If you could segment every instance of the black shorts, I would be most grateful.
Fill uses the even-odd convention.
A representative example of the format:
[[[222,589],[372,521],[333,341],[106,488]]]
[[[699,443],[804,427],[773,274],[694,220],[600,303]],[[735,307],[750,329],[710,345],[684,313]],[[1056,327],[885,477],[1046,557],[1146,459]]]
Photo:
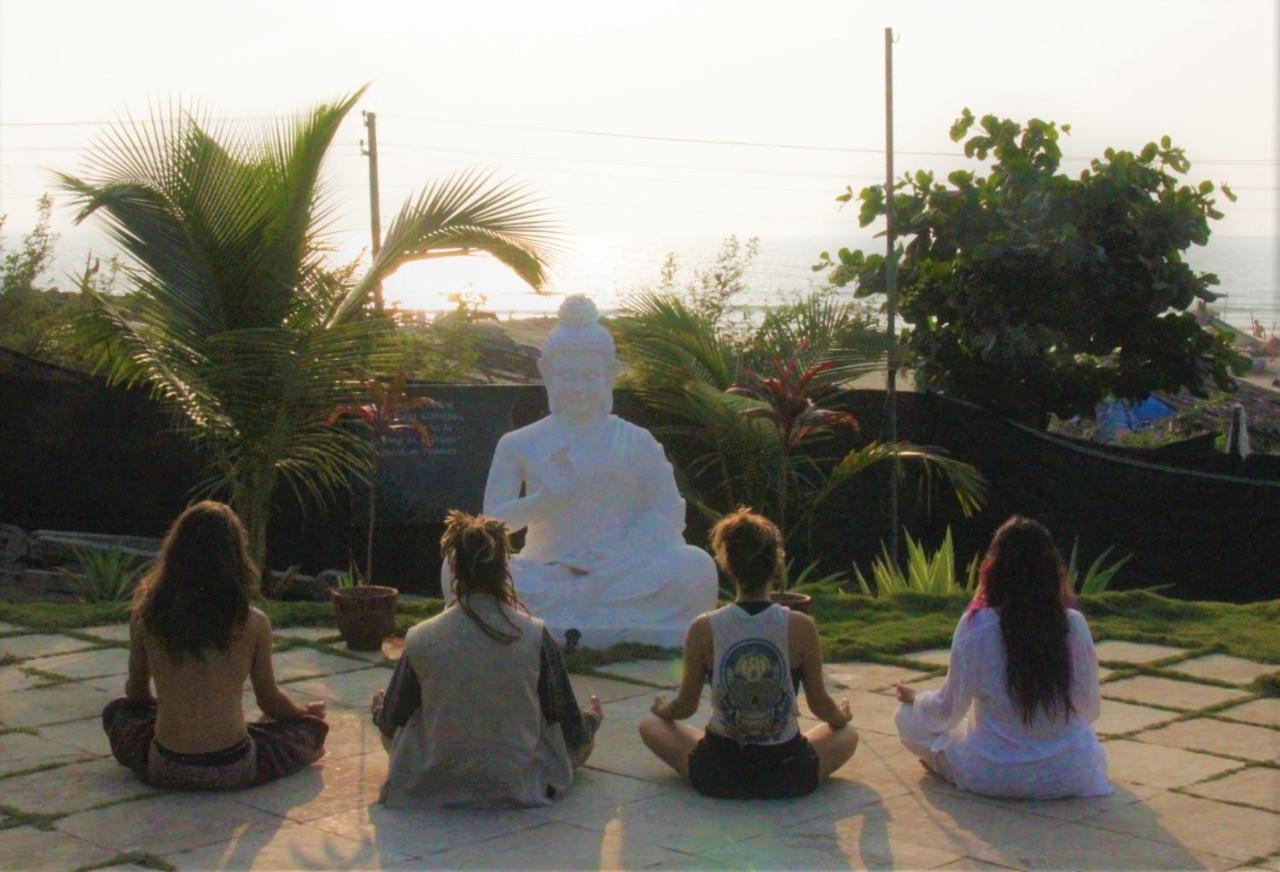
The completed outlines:
[[[802,733],[784,743],[773,745],[744,745],[708,731],[691,753],[688,761],[690,782],[699,793],[716,798],[757,799],[791,798],[807,795],[817,788],[819,781],[819,757]]]

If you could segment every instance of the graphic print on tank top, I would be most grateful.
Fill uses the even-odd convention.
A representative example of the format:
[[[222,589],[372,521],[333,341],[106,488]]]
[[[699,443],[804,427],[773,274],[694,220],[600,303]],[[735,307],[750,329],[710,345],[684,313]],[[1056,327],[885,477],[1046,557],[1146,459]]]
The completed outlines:
[[[725,651],[719,665],[719,691],[722,705],[723,725],[728,738],[743,740],[770,740],[783,732],[789,724],[790,702],[787,685],[789,679],[783,655],[775,645],[766,640],[756,638],[739,641]]]

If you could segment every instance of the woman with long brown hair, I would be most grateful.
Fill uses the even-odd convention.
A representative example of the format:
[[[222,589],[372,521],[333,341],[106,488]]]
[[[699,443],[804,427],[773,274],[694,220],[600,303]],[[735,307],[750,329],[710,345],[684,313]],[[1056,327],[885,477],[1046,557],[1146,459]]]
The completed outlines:
[[[1105,755],[1090,724],[1099,717],[1100,701],[1096,655],[1084,615],[1070,607],[1074,600],[1060,555],[1047,528],[1034,520],[1014,515],[998,529],[981,566],[978,590],[954,633],[947,679],[940,691],[916,693],[908,684],[897,686],[901,705],[896,720],[901,741],[935,774],[963,788],[986,795],[1031,798],[1110,795]],[[970,722],[960,725],[972,707]]]
[[[451,572],[454,600],[442,613],[409,629],[403,654],[385,692],[375,693],[371,709],[392,758],[380,800],[393,807],[473,805],[543,805],[565,794],[572,785],[574,769],[585,762],[604,712],[593,695],[589,712],[580,712],[559,647],[540,619],[530,615],[517,598],[510,575],[511,546],[506,526],[499,520],[451,510],[440,546]]]
[[[234,511],[222,503],[204,500],[189,507],[174,522],[163,543],[157,563],[140,584],[131,613],[129,670],[124,697],[108,704],[102,719],[115,758],[152,786],[189,789],[233,789],[269,781],[305,767],[322,756],[327,730],[324,702],[297,705],[276,683],[272,663],[272,633],[267,615],[251,605],[257,591],[258,571],[248,555],[245,529]],[[250,679],[265,720],[246,724],[241,703],[245,678]]]

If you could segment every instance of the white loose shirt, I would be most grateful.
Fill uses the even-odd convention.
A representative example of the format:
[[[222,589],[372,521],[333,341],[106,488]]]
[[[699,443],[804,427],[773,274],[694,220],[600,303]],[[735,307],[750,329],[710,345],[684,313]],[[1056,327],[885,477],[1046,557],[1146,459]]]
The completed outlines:
[[[1006,654],[997,611],[986,607],[962,618],[954,632],[949,670],[944,686],[938,691],[918,693],[913,706],[920,725],[937,735],[931,750],[943,752],[958,786],[985,795],[1037,798],[1110,795],[1113,790],[1108,780],[1105,754],[1091,725],[1100,714],[1100,695],[1096,655],[1087,622],[1080,612],[1068,609],[1068,644],[1072,675],[1070,693],[1075,712],[1068,718],[1047,715],[1041,707],[1030,724],[1025,724],[1006,687]]]

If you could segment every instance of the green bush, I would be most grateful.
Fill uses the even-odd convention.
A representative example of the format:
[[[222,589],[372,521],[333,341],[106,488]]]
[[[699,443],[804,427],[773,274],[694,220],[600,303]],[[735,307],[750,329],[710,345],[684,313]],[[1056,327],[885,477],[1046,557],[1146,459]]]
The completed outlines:
[[[72,549],[79,566],[79,574],[64,569],[60,571],[71,583],[84,602],[91,603],[125,602],[130,600],[139,582],[152,564],[118,546],[113,545],[105,550],[77,547]]]
[[[871,576],[875,583],[874,590],[860,570],[855,566],[855,576],[859,589],[866,595],[882,595],[906,592],[945,593],[971,591],[976,587],[979,559],[976,554],[962,573],[957,571],[952,534],[948,526],[941,545],[933,554],[929,554],[924,544],[913,539],[909,532],[905,532],[907,555],[905,570],[889,554],[882,542],[882,554],[872,561]]]

